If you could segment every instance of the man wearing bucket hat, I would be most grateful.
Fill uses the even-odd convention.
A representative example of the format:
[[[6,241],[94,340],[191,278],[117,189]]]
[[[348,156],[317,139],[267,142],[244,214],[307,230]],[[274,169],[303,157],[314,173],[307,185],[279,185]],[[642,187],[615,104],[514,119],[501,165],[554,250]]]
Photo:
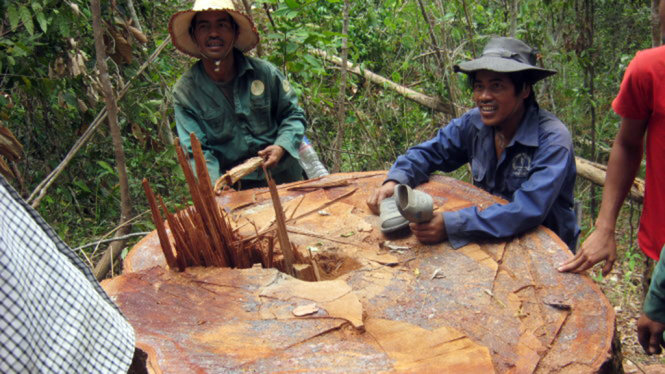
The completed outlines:
[[[271,173],[277,184],[302,179],[302,169],[298,162],[298,150],[303,136],[306,123],[304,112],[297,104],[297,97],[289,83],[276,67],[265,61],[243,55],[258,44],[259,36],[251,20],[245,15],[235,10],[231,0],[197,0],[192,9],[174,14],[169,23],[169,30],[174,46],[185,54],[199,59],[177,82],[173,90],[176,125],[181,142],[191,154],[190,133],[194,133],[201,142],[210,175],[214,181],[227,170],[256,155],[263,157],[265,166],[271,168]],[[251,188],[266,185],[262,170],[257,170],[240,180],[240,188]]]
[[[576,172],[571,136],[564,124],[552,114],[536,105],[532,84],[557,72],[536,66],[537,55],[535,50],[519,40],[513,38],[495,37],[488,42],[481,57],[455,66],[455,71],[466,73],[472,86],[476,107],[439,130],[434,138],[411,148],[396,160],[382,186],[375,190],[366,202],[373,212],[378,213],[380,201],[393,195],[396,184],[416,186],[427,181],[430,173],[438,170],[450,172],[470,162],[474,185],[508,200],[508,204],[494,204],[483,210],[473,207],[436,214],[429,222],[408,224],[416,237],[424,243],[435,243],[448,239],[453,248],[458,248],[478,239],[507,238],[524,232],[541,224],[551,229],[573,250],[579,233],[573,208],[573,190]]]

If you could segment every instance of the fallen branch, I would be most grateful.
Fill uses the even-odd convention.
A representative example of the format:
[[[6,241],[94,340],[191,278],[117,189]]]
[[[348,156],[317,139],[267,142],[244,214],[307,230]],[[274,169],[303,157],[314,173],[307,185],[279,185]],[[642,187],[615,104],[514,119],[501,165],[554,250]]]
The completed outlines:
[[[606,178],[606,166],[601,164],[595,163],[579,157],[576,157],[577,174],[597,185],[603,186]],[[641,203],[644,198],[645,184],[643,180],[639,178],[635,178],[627,197],[636,202]]]
[[[346,66],[348,71],[364,77],[374,83],[391,89],[411,100],[422,105],[432,109],[452,116],[454,111],[450,103],[446,103],[436,97],[431,97],[396,83],[385,78],[366,69],[362,69],[350,62]],[[333,55],[329,55],[326,51],[316,49],[312,49],[312,53],[321,57],[339,66],[343,66],[341,58]]]

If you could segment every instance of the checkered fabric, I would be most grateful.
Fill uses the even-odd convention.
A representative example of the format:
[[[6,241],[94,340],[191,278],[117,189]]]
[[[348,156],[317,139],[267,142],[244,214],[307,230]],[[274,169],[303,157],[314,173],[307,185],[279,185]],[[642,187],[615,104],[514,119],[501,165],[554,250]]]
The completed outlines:
[[[98,283],[89,269],[57,235],[35,210],[25,203],[4,178],[0,177],[0,373],[126,373],[131,363],[135,347],[134,332],[132,328]]]

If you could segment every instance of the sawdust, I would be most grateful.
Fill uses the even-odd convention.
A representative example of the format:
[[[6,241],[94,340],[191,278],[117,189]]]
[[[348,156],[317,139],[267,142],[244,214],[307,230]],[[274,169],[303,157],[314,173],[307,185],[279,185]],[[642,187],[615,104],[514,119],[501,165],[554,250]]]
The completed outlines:
[[[316,255],[315,259],[319,267],[322,280],[330,280],[338,278],[343,275],[351,272],[362,267],[362,265],[356,260],[350,257],[338,254],[332,251],[326,251]]]

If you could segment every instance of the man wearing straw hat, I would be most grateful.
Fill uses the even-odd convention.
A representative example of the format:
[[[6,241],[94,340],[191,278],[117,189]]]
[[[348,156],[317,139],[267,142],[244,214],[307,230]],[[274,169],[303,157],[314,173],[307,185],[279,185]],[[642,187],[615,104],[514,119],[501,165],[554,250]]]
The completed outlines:
[[[213,182],[229,169],[256,155],[261,156],[276,182],[283,183],[302,179],[302,169],[298,162],[298,150],[303,136],[306,123],[304,112],[298,105],[296,94],[284,76],[269,62],[243,55],[257,45],[259,37],[253,22],[244,14],[235,10],[231,0],[197,0],[192,9],[174,14],[169,23],[169,30],[174,46],[183,53],[199,59],[178,81],[173,90],[177,131],[181,142],[191,154],[190,133],[194,133],[201,142],[210,175]],[[266,185],[262,170],[258,170],[242,178],[239,188],[252,188]]]
[[[434,138],[412,148],[396,160],[382,186],[376,189],[367,202],[371,210],[378,214],[380,201],[392,196],[396,185],[403,184],[413,187],[427,181],[430,173],[438,170],[450,172],[470,162],[474,185],[507,200],[508,204],[494,204],[483,209],[472,207],[435,214],[429,222],[407,223],[419,241],[426,243],[435,243],[448,239],[454,249],[479,239],[510,238],[542,224],[556,233],[573,250],[579,233],[573,208],[573,193],[576,171],[571,135],[564,124],[552,114],[538,106],[533,89],[534,83],[557,72],[536,66],[537,54],[533,48],[514,38],[496,37],[488,42],[481,57],[455,66],[455,71],[466,73],[471,84],[476,107],[439,130]],[[402,224],[392,216],[394,225]]]

